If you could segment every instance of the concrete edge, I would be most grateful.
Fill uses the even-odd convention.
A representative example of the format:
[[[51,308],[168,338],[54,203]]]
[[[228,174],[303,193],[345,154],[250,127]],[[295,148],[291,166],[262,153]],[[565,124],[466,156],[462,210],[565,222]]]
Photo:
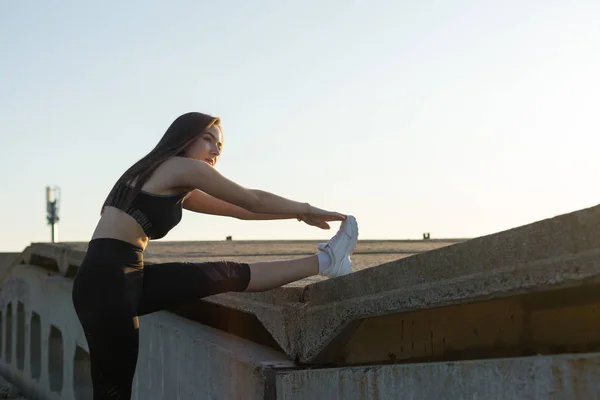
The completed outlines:
[[[569,260],[547,260],[536,262],[518,269],[507,268],[491,273],[489,271],[439,282],[417,285],[375,295],[341,300],[333,305],[329,304],[301,308],[296,315],[290,316],[293,320],[287,322],[291,327],[290,331],[293,335],[291,342],[297,346],[288,353],[303,363],[312,363],[323,349],[354,321],[381,316],[461,304],[481,302],[496,298],[581,286],[600,282],[600,249],[574,256]]]
[[[319,281],[307,286],[304,299],[313,305],[334,302],[359,296],[374,295],[401,287],[431,282],[432,278],[438,281],[474,274],[484,271],[493,271],[507,267],[520,268],[533,262],[572,256],[584,252],[600,248],[600,206],[592,207],[560,215],[510,229],[475,238],[386,263],[337,278]]]
[[[393,365],[366,366],[276,371],[277,400],[301,400],[315,398],[325,398],[333,400],[359,399],[386,399],[399,398],[415,400],[427,400],[477,398],[530,399],[536,400],[557,399],[591,399],[600,397],[600,353],[584,353],[481,360]]]

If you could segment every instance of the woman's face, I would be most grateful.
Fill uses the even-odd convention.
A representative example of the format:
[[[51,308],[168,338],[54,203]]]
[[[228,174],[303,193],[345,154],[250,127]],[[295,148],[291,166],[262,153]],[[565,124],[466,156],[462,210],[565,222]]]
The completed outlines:
[[[186,150],[186,156],[201,161],[203,161],[214,167],[216,164],[221,154],[223,145],[223,135],[220,127],[215,124],[200,135]]]

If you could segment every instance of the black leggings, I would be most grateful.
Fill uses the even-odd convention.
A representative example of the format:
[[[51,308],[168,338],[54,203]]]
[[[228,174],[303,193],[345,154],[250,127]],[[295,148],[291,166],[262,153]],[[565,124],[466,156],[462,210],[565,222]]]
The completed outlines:
[[[94,400],[117,399],[131,399],[132,385],[137,363],[139,335],[137,321],[138,316],[169,308],[181,303],[223,292],[245,290],[250,280],[250,269],[248,264],[229,262],[217,262],[195,263],[179,262],[144,265],[142,249],[123,241],[112,239],[94,239],[89,244],[88,250],[74,280],[72,298],[75,309],[87,339],[90,355]]]

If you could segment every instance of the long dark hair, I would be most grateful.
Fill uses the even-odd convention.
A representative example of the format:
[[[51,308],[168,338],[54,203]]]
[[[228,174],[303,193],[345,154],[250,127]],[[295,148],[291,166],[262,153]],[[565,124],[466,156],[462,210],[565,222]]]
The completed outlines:
[[[182,156],[189,145],[204,132],[215,124],[220,126],[220,119],[209,115],[196,112],[192,112],[181,115],[173,121],[156,146],[145,156],[130,167],[116,182],[103,204],[101,213],[109,203],[121,209],[127,210],[135,197],[140,191],[144,184],[164,161],[174,156]],[[122,184],[133,184],[132,190],[120,190]]]

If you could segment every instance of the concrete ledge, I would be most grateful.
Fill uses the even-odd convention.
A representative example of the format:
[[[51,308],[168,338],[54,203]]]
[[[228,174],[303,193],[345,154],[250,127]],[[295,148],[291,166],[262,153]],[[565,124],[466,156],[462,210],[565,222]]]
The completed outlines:
[[[395,398],[422,399],[469,398],[588,399],[600,397],[600,353],[573,354],[449,362],[438,362],[332,368],[307,368],[296,365],[283,353],[166,312],[159,312],[140,318],[140,353],[135,381],[134,399],[183,400],[199,398],[260,400],[271,399],[372,399]],[[71,400],[89,398],[89,365],[86,355],[85,341],[70,303],[71,281],[63,277],[48,276],[48,271],[35,266],[16,265],[0,291],[2,350],[0,357],[0,371],[25,391],[32,398]],[[564,331],[572,329],[583,344],[591,337],[598,337],[597,314],[600,291],[591,284],[582,288],[572,287],[572,294],[563,298],[553,296],[561,292],[541,292],[528,295],[542,295],[555,302],[549,304],[534,297],[524,301],[530,309],[546,310],[563,307],[561,313],[588,326],[568,323]],[[511,309],[503,303],[496,307],[480,303],[471,303],[464,305],[497,312],[506,309],[506,315],[494,314],[491,318],[498,316],[502,325]],[[539,314],[533,318],[550,324],[556,314]],[[548,329],[541,341],[560,337],[556,330]],[[505,297],[489,301],[515,301],[516,297]],[[385,330],[367,327],[366,334]],[[586,315],[580,308],[591,304]],[[437,312],[442,309],[428,309],[424,312]],[[443,313],[432,318],[437,321]],[[510,326],[501,327],[510,331]]]
[[[290,333],[298,336],[290,342],[299,344],[301,348],[286,350],[306,361],[312,360],[324,346],[350,322],[358,319],[439,306],[478,301],[496,297],[582,284],[600,277],[600,207],[597,206],[506,231],[441,248],[332,280],[323,281],[307,287],[304,296],[306,305],[296,317],[299,322],[290,321],[288,325],[294,326]]]
[[[301,293],[297,287],[283,288],[268,293],[252,294],[226,294],[210,297],[205,300],[255,314],[291,358],[303,363],[330,363],[342,356],[331,348],[349,339],[364,319],[452,305],[480,302],[495,298],[588,285],[600,280],[600,207],[597,206],[506,231],[433,250],[332,280],[325,280],[303,287]],[[382,362],[381,358],[361,362]],[[286,298],[300,300],[286,302]],[[398,328],[394,333],[402,335]]]
[[[600,205],[491,235],[462,242],[441,244],[427,243],[429,251],[422,250],[417,254],[371,268],[362,269],[351,275],[335,279],[308,279],[265,293],[228,293],[206,298],[199,302],[254,315],[282,350],[292,359],[304,363],[330,363],[342,359],[351,359],[340,353],[344,342],[351,341],[359,327],[370,327],[377,329],[378,324],[362,324],[369,319],[465,304],[485,302],[492,299],[594,285],[600,278]],[[53,260],[61,274],[72,271],[85,254],[78,245],[47,245],[35,243],[30,248],[31,259]],[[191,257],[207,256],[208,252],[196,251],[184,254],[177,253],[178,245],[164,244],[149,252],[146,262],[181,260]],[[305,244],[296,244],[288,251],[294,254],[302,254]],[[249,254],[252,244],[244,243],[238,253]],[[369,360],[360,357],[360,362],[382,362],[380,358]],[[232,244],[223,242],[213,246],[225,248]],[[203,323],[201,312],[196,314],[197,321]],[[162,253],[156,252],[161,246],[166,250]],[[268,250],[264,255],[271,257],[273,252]],[[54,265],[48,261],[49,270]]]
[[[77,270],[85,255],[85,251],[76,250],[65,244],[49,243],[32,243],[23,254],[23,259],[25,263],[39,266],[55,274],[67,277],[74,277]]]
[[[289,334],[296,336],[290,342],[300,347],[294,349],[290,349],[290,353],[298,354],[302,362],[332,362],[332,354],[322,354],[338,335],[349,335],[352,330],[358,328],[359,324],[367,319],[395,314],[399,315],[443,307],[455,306],[464,312],[455,313],[456,319],[452,322],[459,324],[473,317],[466,312],[466,305],[476,303],[493,304],[488,300],[514,297],[542,292],[558,293],[570,288],[584,288],[590,285],[599,290],[598,283],[600,279],[600,251],[594,250],[586,253],[559,260],[549,260],[528,265],[521,265],[517,269],[510,267],[449,280],[411,286],[403,286],[393,291],[384,292],[377,296],[367,296],[335,302],[329,306],[311,306],[310,302],[295,315],[287,314],[288,318],[294,318],[302,322],[289,321],[286,326],[294,327]],[[489,315],[494,311],[491,307],[481,313]],[[438,321],[443,320],[443,311],[438,316]],[[397,325],[396,335],[403,333]],[[372,359],[368,362],[384,361]],[[597,300],[590,300],[592,306]]]
[[[420,364],[297,370],[291,371],[278,371],[276,376],[277,400],[325,399],[329,400],[388,399],[425,400],[464,399],[520,399],[537,400],[558,399],[565,400],[600,399],[600,353],[579,355],[537,356],[520,358]]]

